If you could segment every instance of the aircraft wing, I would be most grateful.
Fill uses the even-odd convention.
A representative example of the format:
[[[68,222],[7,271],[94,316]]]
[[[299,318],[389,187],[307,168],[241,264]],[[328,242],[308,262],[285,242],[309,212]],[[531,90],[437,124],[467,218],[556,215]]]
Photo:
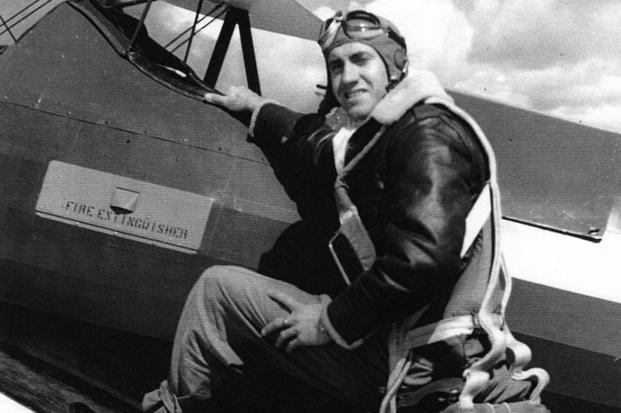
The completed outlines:
[[[621,177],[621,142],[619,134],[598,129],[461,93],[451,92],[457,103],[464,108],[475,118],[487,135],[494,149],[498,163],[499,182],[502,193],[503,216],[509,219],[597,241],[603,237],[615,197],[621,196],[619,185]]]
[[[316,40],[321,24],[321,20],[304,7],[294,0],[208,0],[203,2],[201,13],[205,14],[210,11],[215,5],[224,3],[234,7],[248,11],[252,27],[310,40]],[[18,17],[22,17],[26,12],[37,11],[43,8],[38,17],[45,11],[66,0],[54,0],[48,1],[36,0]],[[168,3],[192,11],[196,11],[198,0],[163,0]],[[9,17],[20,9],[17,5],[13,7],[11,2],[7,4],[0,0],[0,15]],[[121,4],[133,2],[133,0],[103,0],[103,3],[112,4],[117,3]],[[25,25],[25,29],[19,30],[19,34],[31,25]],[[4,29],[0,23],[0,33]],[[6,34],[7,42],[10,40]]]
[[[315,41],[320,30],[321,20],[294,0],[228,0],[224,1],[214,0],[208,0],[203,3],[202,13],[206,13],[217,4],[225,3],[234,7],[248,11],[252,27]],[[193,11],[197,8],[198,0],[164,0],[168,3]]]

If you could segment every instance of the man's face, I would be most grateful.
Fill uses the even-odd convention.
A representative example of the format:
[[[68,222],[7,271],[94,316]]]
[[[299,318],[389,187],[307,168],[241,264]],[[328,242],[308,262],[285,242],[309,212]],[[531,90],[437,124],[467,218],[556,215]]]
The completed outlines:
[[[332,89],[338,102],[346,111],[352,120],[356,121],[365,120],[385,94],[388,83],[388,77],[384,63],[378,53],[371,47],[363,43],[353,42],[341,45],[332,50],[328,56],[327,63]]]

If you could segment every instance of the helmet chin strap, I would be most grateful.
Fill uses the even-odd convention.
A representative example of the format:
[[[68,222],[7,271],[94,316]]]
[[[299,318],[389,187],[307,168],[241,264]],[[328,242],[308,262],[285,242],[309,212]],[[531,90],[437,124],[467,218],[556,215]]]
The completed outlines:
[[[386,91],[388,92],[394,88],[397,84],[407,76],[409,64],[409,61],[406,59],[403,64],[403,66],[399,75],[397,76],[394,75],[389,77],[389,81],[387,86],[386,87]]]
[[[394,77],[389,81],[389,82],[385,89],[386,89],[387,92],[389,92],[396,87],[396,86],[400,81],[402,79],[398,79]]]

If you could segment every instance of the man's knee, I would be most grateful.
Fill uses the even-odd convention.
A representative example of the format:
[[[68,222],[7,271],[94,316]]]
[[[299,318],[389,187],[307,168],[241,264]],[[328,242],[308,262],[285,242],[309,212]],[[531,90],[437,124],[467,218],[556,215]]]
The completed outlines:
[[[201,295],[207,298],[215,299],[223,297],[230,297],[243,296],[242,291],[248,288],[253,283],[253,279],[256,279],[258,274],[244,268],[235,266],[215,265],[205,270],[196,283],[194,287]]]
[[[196,284],[206,287],[216,286],[221,284],[234,275],[233,273],[232,266],[215,265],[206,269],[201,275]]]

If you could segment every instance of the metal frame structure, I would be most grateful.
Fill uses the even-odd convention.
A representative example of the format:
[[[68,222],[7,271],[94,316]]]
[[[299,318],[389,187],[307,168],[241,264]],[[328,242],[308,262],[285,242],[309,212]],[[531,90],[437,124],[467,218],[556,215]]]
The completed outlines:
[[[240,37],[248,86],[252,90],[261,95],[260,85],[257,66],[250,26],[250,22],[248,12],[240,9],[230,8],[227,13],[204,77],[204,82],[208,85],[214,87],[217,81],[225,59],[226,53],[229,47],[233,32],[236,25],[239,26]]]

